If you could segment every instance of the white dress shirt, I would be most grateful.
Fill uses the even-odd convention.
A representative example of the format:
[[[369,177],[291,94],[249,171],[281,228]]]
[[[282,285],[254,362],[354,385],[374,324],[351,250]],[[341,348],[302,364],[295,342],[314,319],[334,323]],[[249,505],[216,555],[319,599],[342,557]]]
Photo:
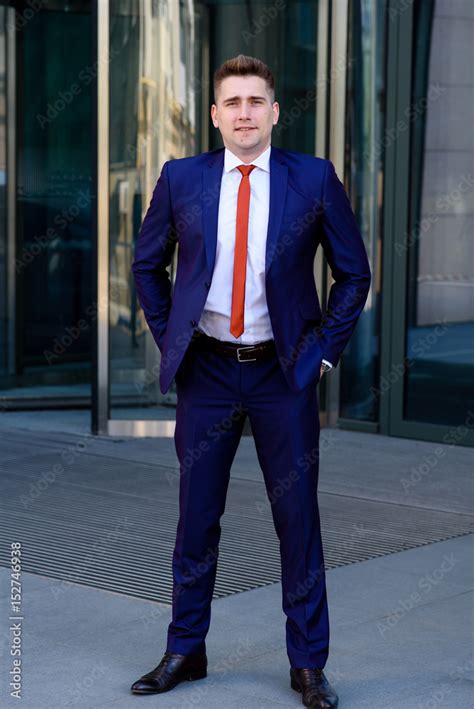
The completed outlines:
[[[198,324],[198,329],[208,335],[220,340],[248,345],[274,338],[268,311],[265,288],[265,259],[269,212],[270,184],[270,146],[250,163],[245,163],[225,147],[224,162],[220,193],[215,268],[204,309]],[[237,166],[245,164],[256,165],[249,176],[251,191],[249,215],[244,315],[244,332],[236,339],[230,331],[237,204],[238,192],[242,176]]]

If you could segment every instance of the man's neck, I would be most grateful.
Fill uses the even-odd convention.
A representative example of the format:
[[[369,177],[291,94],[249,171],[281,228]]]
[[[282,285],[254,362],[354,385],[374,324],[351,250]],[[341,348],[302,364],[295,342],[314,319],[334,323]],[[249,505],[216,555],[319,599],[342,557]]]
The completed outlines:
[[[242,160],[245,165],[250,163],[261,155],[270,147],[271,143],[269,142],[264,148],[254,152],[255,153],[242,154],[231,149],[229,146],[224,146],[237,157]]]

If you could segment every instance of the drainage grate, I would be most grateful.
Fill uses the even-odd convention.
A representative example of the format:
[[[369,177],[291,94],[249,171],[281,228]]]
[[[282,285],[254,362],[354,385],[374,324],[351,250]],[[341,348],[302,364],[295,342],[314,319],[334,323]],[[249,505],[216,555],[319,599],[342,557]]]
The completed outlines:
[[[0,565],[7,565],[10,541],[22,541],[23,570],[71,582],[75,582],[155,601],[171,603],[172,582],[171,563],[178,513],[178,474],[175,468],[153,465],[83,452],[67,465],[67,470],[53,477],[63,444],[46,445],[44,440],[25,447],[24,438],[10,433],[0,468],[1,494]],[[471,516],[363,499],[337,494],[319,493],[326,565],[328,569],[471,533],[474,529]],[[277,582],[280,578],[279,547],[263,482],[232,477],[223,519],[215,598]]]

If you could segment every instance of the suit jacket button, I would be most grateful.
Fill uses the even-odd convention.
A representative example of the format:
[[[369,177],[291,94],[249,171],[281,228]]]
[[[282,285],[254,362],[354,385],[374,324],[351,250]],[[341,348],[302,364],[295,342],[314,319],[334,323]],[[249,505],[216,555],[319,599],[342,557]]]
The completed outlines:
[[[197,321],[195,320],[190,320],[190,322],[191,326],[195,327],[197,325]]]
[[[205,286],[206,288],[210,288],[211,284],[208,280],[205,284]]]

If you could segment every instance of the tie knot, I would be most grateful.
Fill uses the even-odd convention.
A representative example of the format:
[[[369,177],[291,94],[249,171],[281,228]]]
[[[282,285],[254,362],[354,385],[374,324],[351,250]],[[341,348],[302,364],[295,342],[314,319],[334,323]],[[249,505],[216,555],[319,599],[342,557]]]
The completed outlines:
[[[244,177],[247,177],[252,171],[256,166],[254,165],[242,165],[238,166],[238,169]]]

